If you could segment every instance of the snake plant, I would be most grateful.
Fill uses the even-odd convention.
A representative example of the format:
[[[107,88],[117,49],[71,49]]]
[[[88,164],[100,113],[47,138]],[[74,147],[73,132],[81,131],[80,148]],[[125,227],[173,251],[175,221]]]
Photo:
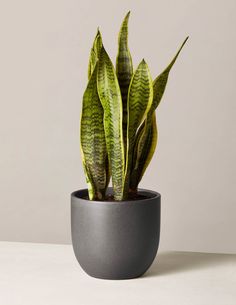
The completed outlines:
[[[188,38],[186,38],[177,53],[164,71],[153,80],[146,62],[142,60],[134,72],[132,60],[128,45],[128,23],[130,12],[128,12],[122,23],[118,39],[118,51],[115,68],[104,47],[100,31],[98,30],[91,49],[88,68],[88,83],[83,96],[80,133],[82,160],[87,183],[90,200],[106,200],[106,192],[111,176],[114,196],[114,200],[121,201],[137,195],[138,186],[153,156],[157,143],[157,129],[155,111],[161,100],[167,84],[169,73]]]

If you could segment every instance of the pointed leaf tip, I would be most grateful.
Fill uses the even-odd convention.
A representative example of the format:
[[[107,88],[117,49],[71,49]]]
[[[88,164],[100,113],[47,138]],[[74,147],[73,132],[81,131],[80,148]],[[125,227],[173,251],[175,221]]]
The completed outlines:
[[[128,11],[128,12],[125,16],[123,20],[123,24],[128,24],[129,17],[130,15],[130,11]]]
[[[182,48],[185,44],[189,38],[189,36],[187,36],[182,44],[181,48],[182,50]]]
[[[97,27],[97,32],[96,36],[98,37],[99,35],[101,38],[101,34],[100,29],[101,28]]]
[[[130,15],[131,11],[128,11],[125,18],[128,18]]]

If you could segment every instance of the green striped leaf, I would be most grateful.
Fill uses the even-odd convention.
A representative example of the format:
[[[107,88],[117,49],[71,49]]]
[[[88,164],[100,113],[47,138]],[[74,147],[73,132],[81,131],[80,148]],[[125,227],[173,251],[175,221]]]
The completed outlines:
[[[130,178],[130,189],[134,192],[136,192],[138,185],[142,178],[152,158],[156,148],[157,142],[157,134],[156,117],[154,112],[149,120],[145,120],[145,121],[141,126],[138,132],[137,136],[137,140],[135,144],[134,155],[134,160]],[[145,126],[148,124],[150,126]]]
[[[103,122],[103,118],[104,112],[98,95],[97,86],[97,65],[95,68],[91,76],[84,94],[83,96],[83,100],[80,132],[82,157],[84,169],[88,186],[90,200],[104,200],[106,188],[109,182],[109,176],[107,173],[107,154],[105,136]]]
[[[153,98],[153,91],[152,80],[148,66],[144,60],[142,60],[134,74],[131,80],[129,88],[127,104],[128,113],[127,118],[128,127],[127,128],[128,132],[127,141],[126,166],[125,175],[125,193],[127,194],[129,183],[129,179],[132,162],[132,158],[136,132],[137,132],[138,128],[146,116],[151,106]]]
[[[135,160],[132,165],[130,184],[130,188],[133,190],[136,190],[141,179],[146,169],[150,162],[154,152],[153,150],[156,146],[155,132],[153,115],[161,100],[164,93],[170,72],[177,58],[186,42],[188,38],[188,36],[184,41],[176,54],[170,63],[164,71],[154,80],[153,85],[153,99],[151,107],[144,122],[141,127],[137,135],[135,140],[134,159]],[[154,136],[150,135],[154,134]],[[150,151],[150,153],[147,152]]]
[[[133,72],[133,67],[132,60],[128,46],[128,24],[130,13],[131,12],[128,12],[124,19],[119,33],[118,42],[118,52],[116,60],[116,71],[118,79],[122,97],[123,109],[123,130],[124,148],[126,152],[127,132],[127,100],[128,90],[130,82]]]
[[[108,55],[102,46],[98,63],[97,84],[98,88],[98,92],[104,111],[104,126],[106,142],[109,160],[112,176],[112,182],[115,200],[123,200],[124,161],[124,148],[123,143],[122,120],[122,99],[117,77],[112,63]]]
[[[155,111],[155,110],[159,105],[165,90],[169,75],[169,74],[181,51],[188,39],[188,36],[184,41],[174,57],[170,63],[162,73],[157,77],[156,78],[153,83],[153,100],[152,105],[150,110],[150,114]]]
[[[102,39],[101,34],[98,28],[94,41],[90,54],[89,62],[88,67],[88,78],[89,80],[91,76],[98,60],[100,55],[100,53],[102,46]]]
[[[95,190],[94,186],[92,182],[92,180],[87,168],[86,167],[86,163],[82,148],[82,145],[80,145],[81,150],[82,162],[85,175],[86,179],[86,182],[88,186],[88,192],[90,201],[91,200],[95,199]]]

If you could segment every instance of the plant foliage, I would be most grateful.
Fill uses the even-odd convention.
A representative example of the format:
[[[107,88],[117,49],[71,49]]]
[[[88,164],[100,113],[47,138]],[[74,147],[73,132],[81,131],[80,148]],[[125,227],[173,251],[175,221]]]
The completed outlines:
[[[114,199],[119,201],[128,199],[137,193],[138,186],[153,156],[157,143],[157,130],[155,110],[159,105],[165,90],[170,72],[188,37],[184,41],[177,53],[164,71],[153,81],[147,64],[143,58],[134,72],[132,60],[128,45],[128,23],[130,12],[128,12],[122,23],[118,39],[118,51],[115,69],[103,45],[101,34],[98,29],[90,54],[88,69],[88,84],[83,96],[80,134],[82,158],[89,194],[89,200],[105,200],[107,188],[111,175]]]

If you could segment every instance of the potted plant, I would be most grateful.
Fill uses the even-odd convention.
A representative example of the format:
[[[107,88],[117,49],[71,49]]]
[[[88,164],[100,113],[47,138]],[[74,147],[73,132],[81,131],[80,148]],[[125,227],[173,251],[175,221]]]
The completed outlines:
[[[71,212],[72,242],[75,255],[82,268],[90,275],[94,277],[108,279],[125,279],[139,277],[150,267],[156,255],[159,243],[160,225],[160,207],[161,195],[154,191],[139,189],[138,186],[151,160],[157,144],[157,131],[155,111],[161,101],[167,82],[169,73],[188,38],[186,38],[176,55],[164,71],[153,80],[146,62],[142,60],[135,71],[133,71],[132,59],[128,47],[128,23],[130,12],[124,19],[119,33],[118,44],[118,51],[115,69],[103,45],[101,34],[98,30],[91,50],[88,69],[88,84],[83,96],[83,101],[80,132],[82,159],[88,188],[71,193]],[[108,187],[111,176],[112,188]]]

